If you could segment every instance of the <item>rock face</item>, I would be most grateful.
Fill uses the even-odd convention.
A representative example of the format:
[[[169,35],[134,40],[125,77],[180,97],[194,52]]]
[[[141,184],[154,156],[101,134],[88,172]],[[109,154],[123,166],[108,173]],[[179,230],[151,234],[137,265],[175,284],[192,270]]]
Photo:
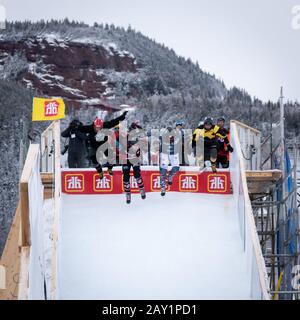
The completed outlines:
[[[103,45],[87,43],[76,41],[61,40],[55,37],[44,36],[14,41],[0,41],[0,70],[4,78],[14,77],[29,88],[35,89],[43,95],[52,96],[59,96],[65,99],[69,106],[73,107],[100,105],[104,107],[114,98],[114,88],[115,84],[108,79],[105,71],[112,71],[118,73],[131,73],[133,74],[137,72],[137,65],[135,57],[127,51],[122,51],[118,50],[115,44]]]

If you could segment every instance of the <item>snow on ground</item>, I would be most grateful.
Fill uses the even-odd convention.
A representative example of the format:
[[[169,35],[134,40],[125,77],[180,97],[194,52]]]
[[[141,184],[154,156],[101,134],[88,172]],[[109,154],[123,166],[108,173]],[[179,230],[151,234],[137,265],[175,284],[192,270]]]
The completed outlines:
[[[124,195],[63,195],[59,257],[59,299],[250,299],[250,279],[246,272],[246,263],[240,236],[237,216],[233,209],[233,196],[183,193],[171,192],[163,199],[159,193],[147,193],[147,200],[141,200],[139,195],[133,195],[133,201],[129,206],[125,202]]]

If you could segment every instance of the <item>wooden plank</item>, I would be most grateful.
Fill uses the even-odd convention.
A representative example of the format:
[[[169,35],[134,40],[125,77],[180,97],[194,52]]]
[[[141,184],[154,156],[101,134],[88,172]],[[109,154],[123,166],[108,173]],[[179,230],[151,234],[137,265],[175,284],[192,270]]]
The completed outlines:
[[[29,273],[30,253],[30,247],[22,247],[20,257],[20,278],[18,296],[18,300],[28,300],[29,277]]]
[[[29,210],[29,206],[28,187],[28,183],[20,183],[20,198],[21,218],[21,246],[26,246],[30,245],[30,229]]]
[[[280,170],[268,170],[266,171],[246,171],[246,177],[249,178],[259,179],[260,178],[271,178],[278,179],[281,177],[282,173]]]
[[[45,187],[44,192],[44,199],[49,199],[53,198],[53,193],[52,189],[46,189]]]
[[[30,144],[26,159],[22,173],[20,181],[20,183],[28,183],[31,175],[32,173],[33,167],[36,162],[37,158],[39,154],[39,145],[37,144]]]
[[[32,174],[33,168],[36,163],[39,152],[39,144],[31,144],[29,148],[24,167],[22,173],[20,181],[20,190],[21,212],[21,224],[22,228],[21,239],[21,246],[30,246],[30,229],[29,210],[28,187],[28,183]]]
[[[53,184],[54,180],[54,174],[52,173],[41,173],[41,179],[43,184]]]
[[[270,193],[271,189],[275,186],[275,182],[279,180],[281,178],[281,174],[282,174],[280,170],[269,170],[265,171],[247,171],[246,174],[247,182],[248,186],[249,194],[266,194]]]
[[[247,182],[248,186],[249,194],[266,194],[270,193],[271,189],[275,186],[275,182],[279,180],[281,178],[281,174],[282,174],[280,170],[276,170],[270,171],[247,171],[246,174]]]
[[[41,173],[41,177],[44,188],[44,199],[49,199],[54,197],[54,174],[52,173]]]
[[[19,239],[21,227],[20,224],[21,219],[20,214],[20,204],[19,202],[14,218],[5,246],[0,262],[0,263],[5,269],[5,289],[0,291],[0,300],[16,300],[18,297],[19,271],[20,273],[20,258]]]
[[[4,266],[2,265],[0,265],[0,290],[5,290],[6,288],[6,270]]]

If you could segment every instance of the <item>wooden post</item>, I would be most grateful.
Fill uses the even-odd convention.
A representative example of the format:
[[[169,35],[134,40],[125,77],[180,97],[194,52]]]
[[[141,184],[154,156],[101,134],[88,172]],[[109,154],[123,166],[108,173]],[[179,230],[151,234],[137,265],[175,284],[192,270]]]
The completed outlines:
[[[5,268],[5,287],[2,286],[0,293],[0,300],[16,300],[18,297],[19,271],[20,267],[20,253],[19,240],[21,227],[20,222],[21,215],[20,202],[19,202],[9,234],[6,243],[0,262],[0,265]],[[3,276],[3,269],[2,271],[2,278]]]
[[[6,270],[4,266],[0,265],[0,290],[5,290],[6,288]]]
[[[20,195],[21,215],[21,246],[26,246],[30,245],[30,229],[29,214],[29,210],[28,189],[28,184],[26,183],[20,183]]]
[[[22,247],[20,257],[21,261],[20,266],[19,285],[18,296],[18,300],[28,300],[29,277],[29,272],[28,274],[30,259],[30,247]]]
[[[39,154],[39,144],[31,144],[29,148],[24,167],[21,177],[20,182],[20,193],[21,215],[21,227],[22,225],[21,242],[22,246],[30,246],[30,231],[29,208],[28,187],[28,183],[33,170],[33,166],[36,162]]]

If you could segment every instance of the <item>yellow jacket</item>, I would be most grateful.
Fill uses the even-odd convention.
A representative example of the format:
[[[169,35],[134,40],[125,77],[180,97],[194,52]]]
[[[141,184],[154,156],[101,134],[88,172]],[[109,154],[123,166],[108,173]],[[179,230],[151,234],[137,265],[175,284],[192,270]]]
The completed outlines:
[[[192,142],[193,146],[197,140],[198,141],[199,138],[204,138],[205,143],[206,142],[210,142],[216,139],[217,135],[218,136],[224,139],[225,143],[229,143],[227,136],[226,134],[225,136],[220,132],[220,128],[216,125],[213,125],[210,130],[206,130],[202,124],[201,126],[200,126],[194,130],[193,134],[193,138]]]

